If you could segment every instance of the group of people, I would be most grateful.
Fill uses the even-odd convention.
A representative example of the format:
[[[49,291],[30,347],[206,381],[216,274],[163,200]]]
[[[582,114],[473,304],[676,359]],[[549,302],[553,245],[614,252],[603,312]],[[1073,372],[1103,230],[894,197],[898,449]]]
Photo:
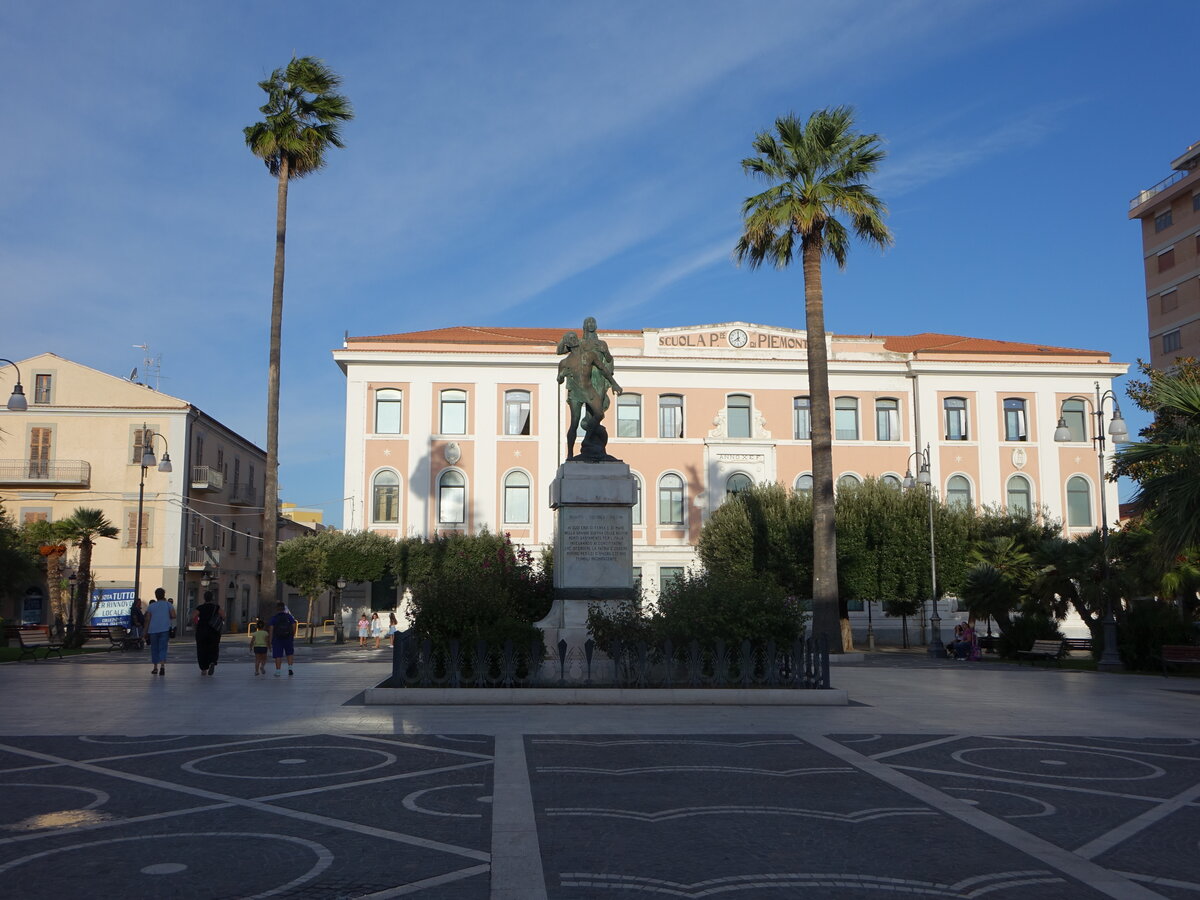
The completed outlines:
[[[382,638],[386,635],[391,640],[398,631],[398,619],[394,612],[389,613],[389,622],[386,628],[378,612],[373,612],[368,620],[367,614],[364,610],[360,616],[357,625],[360,648],[367,648],[368,638],[374,637],[374,649],[380,648]]]
[[[250,636],[250,650],[255,660],[255,675],[266,675],[268,650],[275,662],[275,678],[282,675],[282,663],[286,659],[289,677],[294,675],[294,643],[297,621],[283,602],[279,602],[274,615],[265,623],[261,617],[256,620],[256,629]],[[175,627],[176,612],[173,601],[167,599],[164,588],[157,588],[153,599],[143,613],[139,600],[135,600],[130,613],[131,632],[136,628],[140,636],[142,628],[151,651],[152,675],[164,676],[170,637]],[[197,662],[202,676],[213,676],[219,660],[221,639],[225,628],[224,614],[213,593],[205,591],[202,603],[194,609],[191,619],[195,637]]]
[[[981,660],[981,649],[977,633],[969,622],[963,622],[955,626],[953,640],[946,647],[947,653],[957,660]]]

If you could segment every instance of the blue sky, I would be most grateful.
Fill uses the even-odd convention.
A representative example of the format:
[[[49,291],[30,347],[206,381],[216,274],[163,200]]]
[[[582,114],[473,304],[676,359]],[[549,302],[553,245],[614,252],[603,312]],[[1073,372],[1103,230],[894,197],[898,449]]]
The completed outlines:
[[[141,364],[143,343],[162,356],[162,390],[189,400],[262,445],[276,185],[241,138],[264,99],[256,83],[295,54],[320,56],[341,74],[357,114],[323,172],[292,185],[290,207],[281,406],[281,496],[341,522],[343,378],[329,356],[343,337],[464,324],[567,326],[592,313],[603,327],[669,326],[741,319],[802,329],[801,273],[739,270],[731,261],[742,200],[758,188],[739,169],[755,134],[783,113],[851,103],[863,130],[881,133],[890,153],[873,184],[889,205],[896,245],[885,253],[856,245],[846,271],[825,276],[827,327],[839,333],[941,332],[1107,350],[1124,363],[1148,356],[1139,232],[1125,216],[1130,197],[1169,174],[1169,162],[1200,136],[1183,64],[1163,38],[1200,30],[1197,3],[1084,0],[901,2],[742,2],[354,2],[338,8],[326,3],[13,2],[0,7],[0,61],[9,139],[0,145],[0,289],[5,299],[0,356],[20,358],[48,350],[117,375]]]

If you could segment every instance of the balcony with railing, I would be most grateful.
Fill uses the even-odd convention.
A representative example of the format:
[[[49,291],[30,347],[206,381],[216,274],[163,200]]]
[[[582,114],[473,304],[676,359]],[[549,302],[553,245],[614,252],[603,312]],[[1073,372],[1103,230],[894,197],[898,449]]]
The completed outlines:
[[[237,482],[232,485],[229,500],[230,505],[247,506],[255,506],[257,496],[254,483],[250,482]]]
[[[0,459],[0,487],[33,486],[88,487],[90,483],[90,462],[81,460]]]
[[[186,566],[189,571],[202,571],[210,567],[216,567],[220,565],[220,550],[208,547],[188,547],[186,555]]]
[[[196,490],[220,490],[224,485],[224,477],[222,472],[216,468],[202,465],[192,466],[191,487]]]

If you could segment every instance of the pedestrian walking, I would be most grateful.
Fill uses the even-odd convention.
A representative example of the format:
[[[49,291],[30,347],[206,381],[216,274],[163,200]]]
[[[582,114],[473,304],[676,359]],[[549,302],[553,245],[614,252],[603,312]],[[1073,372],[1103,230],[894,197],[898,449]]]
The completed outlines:
[[[387,632],[389,638],[389,642],[393,647],[395,644],[395,636],[398,632],[398,619],[394,611],[389,614],[389,624]]]
[[[167,600],[164,589],[160,587],[155,590],[155,599],[147,606],[145,622],[146,633],[150,642],[152,661],[152,674],[165,676],[165,664],[169,643],[169,637],[172,630],[175,616],[174,606]]]
[[[272,617],[268,625],[272,655],[275,665],[275,677],[280,677],[282,662],[286,656],[288,667],[288,675],[293,677],[294,638],[296,627],[296,620],[283,602],[278,602],[277,611]]]
[[[256,628],[250,635],[251,651],[255,661],[255,668],[254,675],[265,675],[269,645],[269,630],[260,616],[255,622]]]
[[[131,604],[128,634],[129,637],[137,640],[139,647],[144,638],[144,634],[145,620],[146,616],[140,598],[135,598]]]
[[[221,636],[224,629],[224,620],[221,608],[214,598],[213,592],[207,590],[203,595],[204,602],[194,609],[192,617],[196,646],[197,661],[202,675],[213,676],[219,657]]]
[[[366,648],[367,644],[367,639],[369,635],[370,623],[365,611],[363,611],[358,621],[357,625],[360,648]]]

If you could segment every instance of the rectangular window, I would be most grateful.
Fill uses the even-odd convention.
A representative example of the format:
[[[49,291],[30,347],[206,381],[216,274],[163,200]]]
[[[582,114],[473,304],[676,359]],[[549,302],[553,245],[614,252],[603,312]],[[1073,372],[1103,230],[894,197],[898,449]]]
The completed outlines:
[[[660,438],[678,439],[683,437],[683,399],[681,395],[662,395],[659,401],[659,434]]]
[[[1080,400],[1068,400],[1063,402],[1061,416],[1069,430],[1071,442],[1083,442],[1088,440],[1086,430],[1086,411],[1084,402]]]
[[[1193,211],[1200,211],[1200,193],[1195,193],[1192,198],[1192,205]]]
[[[1168,208],[1166,211],[1155,216],[1154,220],[1155,232],[1159,232],[1171,226],[1172,224],[1172,211]]]
[[[876,401],[876,425],[877,433],[875,438],[879,441],[897,441],[901,439],[898,406],[898,401],[893,399],[881,399]]]
[[[640,584],[642,576],[642,571],[641,567],[636,566],[632,568],[632,580],[635,587],[640,587]]]
[[[248,469],[247,490],[246,495],[252,498],[255,494],[255,468],[254,464],[249,464]]]
[[[22,508],[21,513],[21,524],[32,524],[38,522],[49,522],[51,510],[47,508]]]
[[[967,416],[967,407],[966,400],[962,398],[945,398],[944,403],[945,425],[945,440],[951,440],[964,441],[968,439]]]
[[[395,389],[380,389],[375,392],[375,434],[400,434],[402,417],[402,392]]]
[[[1160,313],[1166,313],[1174,311],[1178,308],[1178,293],[1175,289],[1164,294],[1160,295]]]
[[[52,429],[48,427],[35,427],[30,429],[30,445],[28,467],[28,478],[48,478],[51,454]]]
[[[36,374],[34,385],[34,404],[51,404],[52,376],[49,374]]]
[[[1026,400],[1017,398],[1004,399],[1005,441],[1027,441]]]
[[[505,393],[504,418],[504,434],[509,435],[530,435],[531,396],[529,391],[509,391]]]
[[[859,440],[858,402],[856,398],[840,397],[835,400],[835,438],[839,440]]]
[[[622,394],[617,401],[617,436],[624,438],[640,438],[642,434],[642,421],[641,396],[636,394]]]
[[[136,548],[138,536],[138,517],[136,508],[125,511],[125,525],[122,536],[122,546],[128,548]],[[142,548],[151,547],[150,511],[143,510],[141,521],[141,544]]]
[[[730,395],[727,399],[727,435],[731,438],[751,438],[751,404],[750,397],[746,395]]]
[[[229,530],[228,545],[229,552],[231,556],[237,554],[238,534],[237,530],[232,528]]]
[[[1157,259],[1157,271],[1160,273],[1170,269],[1175,265],[1175,258],[1174,249],[1173,247],[1158,254]]]
[[[1181,331],[1177,329],[1162,335],[1162,341],[1163,353],[1168,353],[1178,351],[1181,347]]]
[[[660,591],[666,590],[678,579],[682,576],[684,571],[683,567],[667,566],[669,567],[660,567],[659,571]]]
[[[809,396],[794,397],[794,411],[793,420],[794,440],[811,440],[811,409]]]
[[[466,416],[467,397],[466,392],[461,390],[445,390],[441,392],[439,429],[441,434],[466,434]]]

